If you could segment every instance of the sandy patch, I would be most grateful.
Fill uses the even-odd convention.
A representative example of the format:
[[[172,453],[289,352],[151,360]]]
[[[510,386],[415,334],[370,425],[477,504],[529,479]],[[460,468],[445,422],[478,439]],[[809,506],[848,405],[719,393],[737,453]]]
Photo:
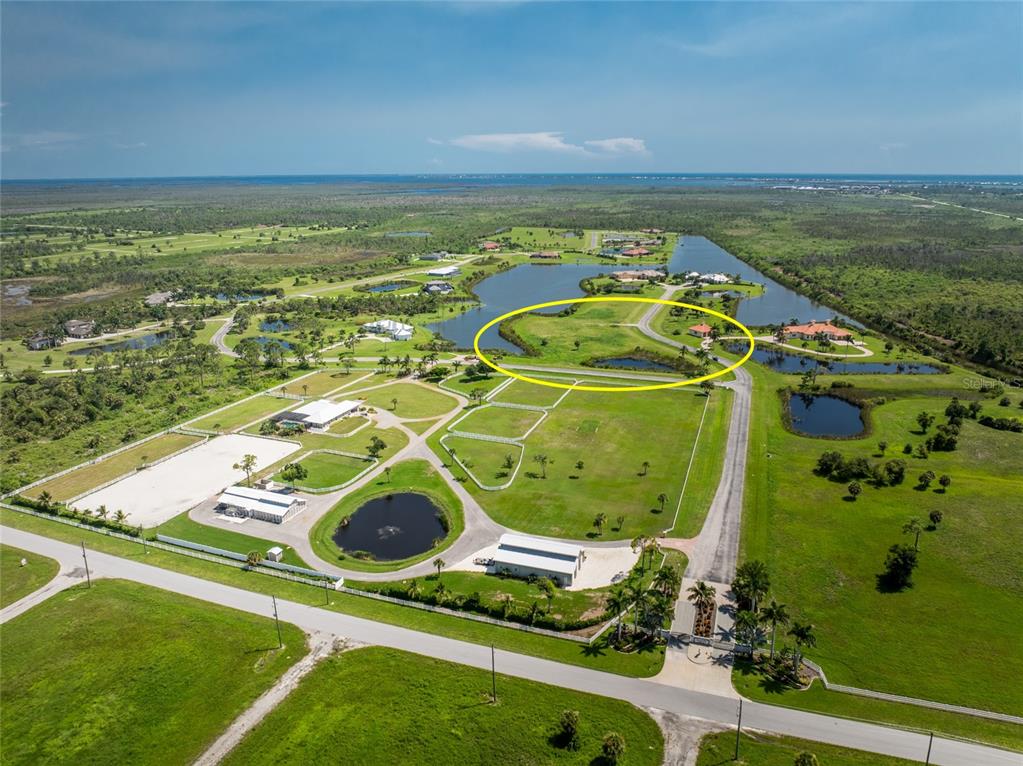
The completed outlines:
[[[103,504],[111,514],[122,509],[128,516],[127,523],[148,528],[156,526],[185,511],[227,487],[245,479],[245,473],[231,467],[247,454],[256,455],[256,471],[270,465],[300,449],[300,445],[241,434],[232,434],[215,438],[199,446],[83,497],[74,504],[76,508],[94,510]]]

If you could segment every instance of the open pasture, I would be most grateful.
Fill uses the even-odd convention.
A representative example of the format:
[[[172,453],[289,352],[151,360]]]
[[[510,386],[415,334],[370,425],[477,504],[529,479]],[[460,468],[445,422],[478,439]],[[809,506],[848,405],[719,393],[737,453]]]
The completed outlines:
[[[437,389],[429,386],[412,383],[400,382],[367,391],[365,393],[357,392],[346,398],[365,398],[366,404],[391,413],[402,419],[413,419],[438,417],[448,412],[457,406],[456,400]]]
[[[502,437],[520,439],[542,419],[543,413],[539,411],[489,405],[471,410],[467,416],[449,427],[450,430],[491,435]]]

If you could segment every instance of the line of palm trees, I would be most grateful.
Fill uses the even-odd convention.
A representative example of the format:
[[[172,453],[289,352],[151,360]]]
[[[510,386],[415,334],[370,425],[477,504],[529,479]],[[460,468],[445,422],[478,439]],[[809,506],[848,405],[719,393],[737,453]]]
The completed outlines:
[[[626,613],[632,608],[632,628],[634,634],[642,629],[655,629],[661,627],[666,619],[673,613],[674,605],[680,591],[682,579],[679,571],[675,566],[666,565],[660,567],[654,574],[648,587],[641,575],[633,575],[621,586],[611,591],[606,602],[608,611],[617,619],[615,638],[617,644],[621,642],[626,621]],[[648,547],[643,550],[655,550]]]

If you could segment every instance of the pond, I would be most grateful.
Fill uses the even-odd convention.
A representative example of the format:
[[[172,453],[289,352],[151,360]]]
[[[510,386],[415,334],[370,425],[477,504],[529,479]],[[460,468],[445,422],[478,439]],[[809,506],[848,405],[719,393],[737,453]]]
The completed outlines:
[[[772,279],[704,237],[694,236],[681,236],[676,246],[668,265],[669,273],[689,272],[737,274],[744,280],[764,285],[764,293],[759,296],[746,298],[739,302],[736,318],[745,325],[762,326],[789,323],[793,318],[798,322],[830,319],[837,316],[857,327],[861,326],[841,314],[798,293]]]
[[[837,358],[819,359],[770,347],[758,346],[754,350],[752,359],[778,372],[800,374],[815,367],[820,374],[944,374],[947,370],[930,364],[903,362],[848,362]],[[731,353],[745,354],[747,344],[728,344],[724,347]]]
[[[445,537],[447,533],[442,519],[443,513],[427,495],[411,492],[400,492],[372,499],[360,506],[348,519],[348,523],[339,525],[332,538],[335,544],[346,552],[365,551],[379,561],[399,560],[425,552],[433,548],[437,540]]]
[[[421,231],[404,231],[402,232],[387,232],[384,236],[395,238],[407,237],[422,238],[431,236],[431,232]]]
[[[391,283],[376,285],[366,288],[366,292],[375,293],[381,293],[395,291],[410,286],[410,283],[402,283],[394,282],[396,283]]]
[[[265,336],[258,336],[253,339],[262,346],[265,346],[276,340],[284,349],[292,349],[292,344],[287,341],[277,338]]]
[[[86,356],[90,354],[97,354],[110,353],[123,350],[137,350],[149,348],[167,342],[175,337],[175,333],[171,331],[162,331],[124,340],[110,342],[69,351],[68,354],[72,356]]]
[[[857,405],[832,395],[794,394],[789,399],[788,405],[793,431],[810,436],[839,437],[851,437],[861,435],[865,429],[861,408]]]
[[[33,301],[28,297],[30,290],[30,285],[6,284],[3,287],[2,297],[9,299],[13,299],[14,304],[20,306],[32,305]]]
[[[260,330],[267,332],[283,332],[292,329],[292,324],[286,320],[280,319],[275,320],[263,320],[260,325]]]
[[[259,301],[268,295],[265,293],[254,292],[252,293],[241,293],[233,295],[229,295],[223,292],[221,292],[216,294],[215,298],[219,301],[249,302],[254,301]]]
[[[458,348],[471,349],[476,332],[485,324],[501,315],[522,307],[544,302],[584,296],[580,281],[608,271],[608,265],[592,264],[523,264],[488,277],[475,286],[474,291],[481,301],[480,306],[446,320],[428,325],[429,329],[455,343]],[[511,353],[519,353],[520,349],[500,336],[496,326],[489,329],[481,339],[481,348],[498,349]],[[557,307],[550,312],[556,313],[565,307]]]
[[[631,369],[660,372],[678,372],[674,368],[667,364],[648,359],[624,356],[626,357],[612,357],[603,359],[599,359],[592,362],[593,366],[604,368]]]

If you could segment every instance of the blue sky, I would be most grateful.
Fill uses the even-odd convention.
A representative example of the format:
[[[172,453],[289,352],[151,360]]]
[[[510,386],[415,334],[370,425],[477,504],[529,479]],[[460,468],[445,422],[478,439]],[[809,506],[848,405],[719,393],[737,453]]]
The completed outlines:
[[[702,172],[1023,173],[1023,3],[482,3],[478,4],[330,3],[2,3],[2,174],[8,178],[321,173],[460,172]]]

